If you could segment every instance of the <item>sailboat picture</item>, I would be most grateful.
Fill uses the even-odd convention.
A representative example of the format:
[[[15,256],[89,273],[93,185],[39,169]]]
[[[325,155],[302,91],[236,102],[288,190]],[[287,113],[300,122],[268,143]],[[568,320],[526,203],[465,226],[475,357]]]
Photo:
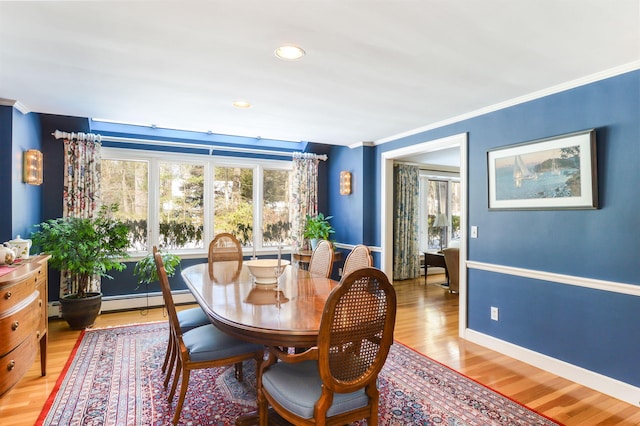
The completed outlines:
[[[522,180],[533,179],[537,179],[537,173],[531,172],[523,160],[521,155],[515,156],[513,171],[514,181],[517,187],[522,187]]]
[[[490,208],[540,208],[544,207],[559,208],[593,208],[594,203],[595,173],[595,131],[571,135],[565,138],[545,140],[488,151]],[[585,200],[589,203],[588,207],[584,206]]]

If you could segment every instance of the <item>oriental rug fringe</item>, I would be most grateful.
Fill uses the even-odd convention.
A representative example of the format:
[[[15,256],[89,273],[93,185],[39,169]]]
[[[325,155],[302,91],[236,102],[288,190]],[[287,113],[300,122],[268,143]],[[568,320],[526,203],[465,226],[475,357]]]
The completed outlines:
[[[168,390],[163,387],[164,376],[161,370],[168,338],[168,326],[166,322],[152,323],[84,331],[35,425],[170,425],[177,396],[171,405],[167,400]],[[380,392],[379,425],[447,425],[451,426],[476,425],[555,425],[559,424],[472,380],[443,365],[397,342],[393,345],[379,379]],[[241,384],[235,380],[232,366],[192,372],[188,391],[180,421],[184,425],[233,425],[235,417],[256,409],[255,370],[253,361],[244,364],[245,379]],[[367,424],[363,421],[355,425]]]

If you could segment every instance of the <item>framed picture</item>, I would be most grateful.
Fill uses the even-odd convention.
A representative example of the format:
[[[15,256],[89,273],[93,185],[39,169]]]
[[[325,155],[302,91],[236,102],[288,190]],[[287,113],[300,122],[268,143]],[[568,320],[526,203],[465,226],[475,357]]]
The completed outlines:
[[[597,190],[595,129],[493,149],[487,152],[489,188],[489,209],[594,209],[598,207]]]

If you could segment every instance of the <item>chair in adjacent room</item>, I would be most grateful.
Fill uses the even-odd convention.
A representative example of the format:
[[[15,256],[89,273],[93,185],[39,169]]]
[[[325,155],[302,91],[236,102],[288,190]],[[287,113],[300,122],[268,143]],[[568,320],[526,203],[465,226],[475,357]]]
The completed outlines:
[[[321,240],[312,254],[309,264],[308,270],[311,274],[328,278],[331,276],[332,268],[333,267],[334,251],[332,243],[327,240]]]
[[[378,375],[385,362],[392,343],[396,312],[396,295],[393,287],[384,273],[376,268],[361,268],[342,278],[341,284],[333,289],[325,304],[321,320],[317,345],[300,354],[292,354],[279,348],[269,348],[269,356],[258,379],[258,405],[260,425],[267,426],[269,406],[286,421],[296,425],[343,425],[365,418],[368,425],[378,425],[379,391],[377,385]]]
[[[359,244],[354,247],[348,255],[344,263],[342,276],[344,277],[355,270],[361,268],[373,266],[373,262],[369,248],[365,245]]]
[[[235,338],[218,329],[212,324],[204,325],[183,333],[180,327],[168,279],[160,253],[155,253],[155,261],[160,283],[169,318],[170,331],[173,337],[174,350],[177,355],[177,363],[169,396],[169,403],[173,400],[179,379],[181,374],[181,385],[179,397],[172,422],[174,425],[178,423],[181,411],[186,396],[191,370],[218,367],[240,363],[248,360],[255,359],[258,372],[264,356],[264,347]],[[236,379],[243,381],[241,375]]]
[[[208,252],[208,260],[209,274],[211,278],[217,281],[221,281],[221,277],[216,277],[215,270],[215,262],[237,262],[236,268],[229,268],[227,264],[222,272],[228,272],[233,269],[235,276],[229,278],[234,278],[238,276],[242,268],[243,258],[242,247],[240,243],[234,235],[230,233],[218,233],[214,238],[209,245]],[[222,279],[222,281],[229,281],[229,279]]]
[[[448,273],[449,285],[449,291],[453,293],[459,293],[459,247],[449,247],[444,249],[443,248],[443,253]]]

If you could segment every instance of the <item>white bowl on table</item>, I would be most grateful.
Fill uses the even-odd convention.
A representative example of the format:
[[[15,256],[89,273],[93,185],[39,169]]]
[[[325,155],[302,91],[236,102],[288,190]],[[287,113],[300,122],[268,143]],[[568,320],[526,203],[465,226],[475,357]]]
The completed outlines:
[[[280,261],[277,259],[254,259],[243,262],[248,267],[251,274],[255,279],[256,284],[276,284],[285,267],[290,264],[289,260],[280,259]]]

